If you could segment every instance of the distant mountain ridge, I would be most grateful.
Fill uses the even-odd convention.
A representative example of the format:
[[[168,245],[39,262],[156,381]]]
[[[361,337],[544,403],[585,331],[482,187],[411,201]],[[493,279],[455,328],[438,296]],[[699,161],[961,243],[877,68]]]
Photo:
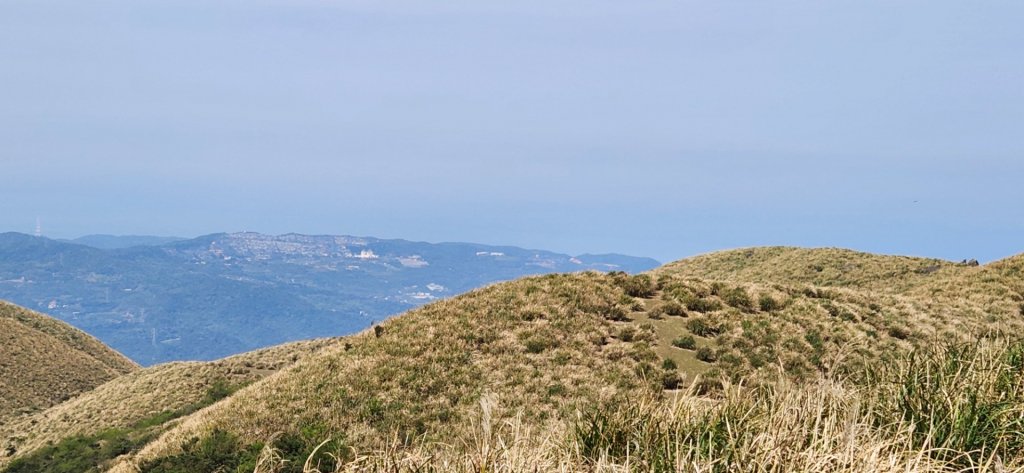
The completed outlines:
[[[106,249],[15,233],[0,234],[0,298],[51,314],[88,332],[143,365],[182,359],[209,360],[286,341],[351,333],[404,310],[491,283],[536,274],[589,270],[639,272],[659,266],[654,259],[615,255],[581,255],[577,257],[547,251],[467,243],[430,243],[348,236],[268,235],[248,232],[214,234],[156,245],[135,245]]]
[[[127,248],[139,246],[157,246],[169,243],[186,240],[186,238],[178,237],[153,236],[147,235],[117,235],[95,234],[84,236],[69,240],[62,240],[67,242],[80,244],[100,249],[114,249]]]

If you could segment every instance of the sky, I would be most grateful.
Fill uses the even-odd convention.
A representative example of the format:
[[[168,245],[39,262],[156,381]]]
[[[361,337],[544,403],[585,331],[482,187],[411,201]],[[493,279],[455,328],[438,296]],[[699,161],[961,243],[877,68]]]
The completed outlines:
[[[0,231],[33,232],[38,217],[47,236],[66,238],[95,233],[193,236],[224,231],[353,235],[514,245],[573,253],[620,252],[669,261],[712,250],[763,245],[836,246],[874,252],[991,261],[1024,250],[1024,1],[670,1],[542,0],[491,1],[161,0],[5,0],[0,3]]]

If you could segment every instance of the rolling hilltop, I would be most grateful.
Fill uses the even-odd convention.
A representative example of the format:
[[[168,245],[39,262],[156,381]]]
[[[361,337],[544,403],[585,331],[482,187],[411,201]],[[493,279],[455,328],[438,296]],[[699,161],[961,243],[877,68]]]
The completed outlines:
[[[175,360],[209,360],[288,341],[353,333],[389,316],[490,283],[535,274],[595,269],[637,272],[657,267],[655,260],[618,255],[581,255],[577,257],[545,251],[461,243],[429,243],[344,236],[268,235],[253,233],[215,234],[187,240],[146,237],[88,237],[79,241],[101,248],[14,233],[0,234],[0,298],[52,315],[86,331],[143,365]]]
[[[122,236],[116,235],[94,234],[80,237],[70,240],[61,240],[101,249],[119,249],[143,246],[158,246],[179,241],[187,240],[186,238],[137,235],[126,235]]]
[[[541,471],[1024,471],[1024,343],[1017,335],[1024,326],[1024,259],[1020,256],[982,266],[826,249],[757,248],[716,253],[674,263],[640,275],[595,272],[536,276],[490,286],[417,308],[355,335],[284,346],[214,362],[161,365],[131,373],[45,411],[20,416],[1,432],[9,439],[0,466],[6,472],[39,471],[84,457],[100,471],[126,472],[243,471]]]
[[[0,387],[0,426],[17,414],[44,409],[95,387],[109,380],[138,369],[137,365],[83,332],[55,319],[0,301]]]
[[[899,292],[919,285],[932,283],[946,276],[970,273],[968,263],[955,263],[938,259],[900,256],[884,256],[836,248],[759,247],[716,252],[674,262],[659,268],[657,272],[692,277],[759,282],[773,282],[800,283],[834,287],[846,287],[888,292]]]

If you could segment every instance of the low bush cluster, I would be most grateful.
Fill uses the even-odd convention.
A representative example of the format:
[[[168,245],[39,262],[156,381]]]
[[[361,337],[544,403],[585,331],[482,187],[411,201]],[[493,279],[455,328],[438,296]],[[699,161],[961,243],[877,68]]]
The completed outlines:
[[[688,335],[681,337],[677,338],[672,341],[672,345],[678,348],[690,350],[696,349],[696,342],[693,336]]]
[[[657,291],[657,283],[647,274],[629,275],[623,272],[612,272],[611,275],[615,284],[623,289],[626,294],[633,297],[648,298],[653,297]]]

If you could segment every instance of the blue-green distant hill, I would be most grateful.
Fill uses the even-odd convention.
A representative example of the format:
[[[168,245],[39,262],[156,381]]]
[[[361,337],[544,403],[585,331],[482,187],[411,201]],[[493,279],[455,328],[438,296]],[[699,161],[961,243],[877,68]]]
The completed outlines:
[[[0,233],[0,298],[53,315],[93,335],[143,365],[186,359],[207,360],[292,340],[352,333],[386,317],[436,299],[450,296],[487,284],[531,274],[588,270],[640,272],[659,266],[654,259],[614,255],[581,255],[577,257],[545,251],[464,243],[430,243],[345,236],[265,235],[254,233],[214,234],[193,239],[164,241],[151,237],[90,237],[75,243],[16,233]]]
[[[139,246],[156,246],[184,240],[187,238],[138,235],[116,235],[96,234],[94,235],[87,235],[67,241],[97,248],[104,249],[117,249],[134,247]]]

